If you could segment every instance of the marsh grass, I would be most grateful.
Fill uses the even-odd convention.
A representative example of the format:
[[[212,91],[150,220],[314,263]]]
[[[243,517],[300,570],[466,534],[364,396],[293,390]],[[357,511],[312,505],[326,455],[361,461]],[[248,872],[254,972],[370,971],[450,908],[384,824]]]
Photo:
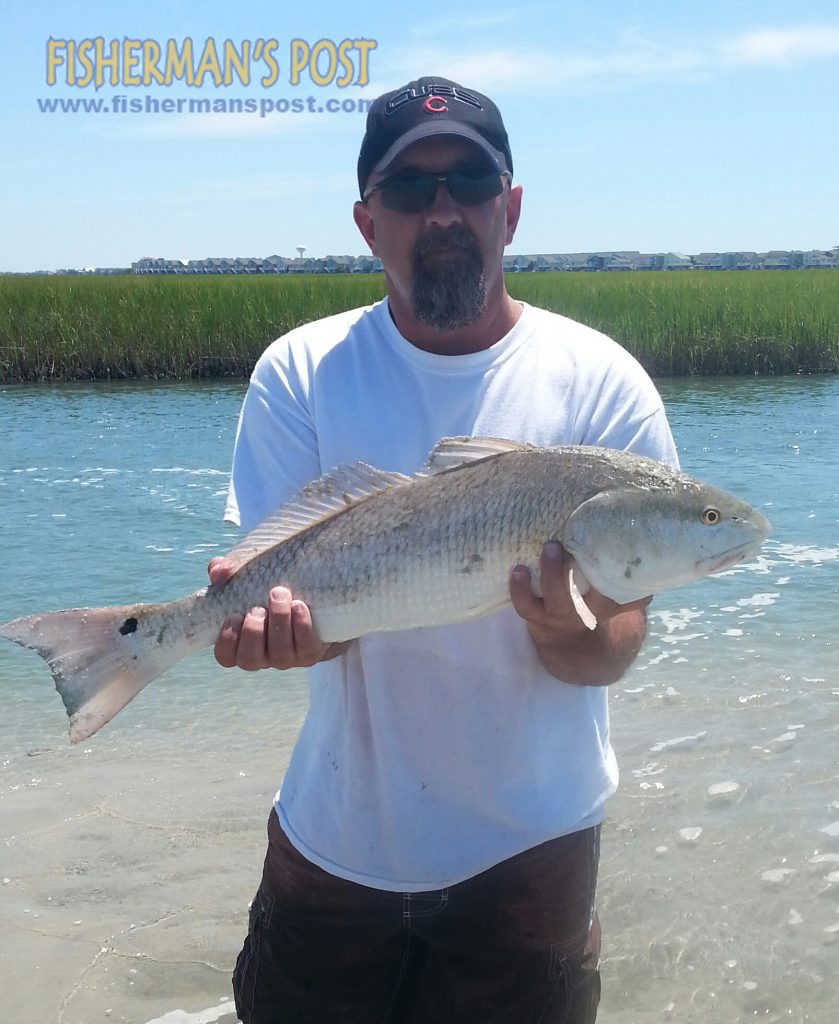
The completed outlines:
[[[545,275],[523,275],[509,286],[518,297],[577,319],[616,338],[655,376],[810,373],[839,371],[839,270],[809,271],[714,272],[710,271]]]
[[[260,353],[273,338],[303,323],[377,300],[385,293],[382,275],[245,277],[0,277],[0,381],[60,380],[247,376]],[[654,376],[839,372],[839,269],[791,272],[699,272],[511,274],[508,278],[509,291],[516,297],[577,319],[609,334],[628,348]]]
[[[383,292],[382,278],[324,280],[320,277],[278,278],[128,276],[108,278],[0,278],[0,378],[7,381],[247,376],[260,353],[272,339],[306,321],[376,300]]]

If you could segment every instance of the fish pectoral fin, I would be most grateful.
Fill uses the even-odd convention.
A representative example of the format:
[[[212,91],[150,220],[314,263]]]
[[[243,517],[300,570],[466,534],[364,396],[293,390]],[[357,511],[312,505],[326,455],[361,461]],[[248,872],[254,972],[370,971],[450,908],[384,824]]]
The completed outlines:
[[[424,472],[429,475],[445,472],[471,462],[478,461],[515,451],[529,451],[536,450],[536,446],[526,443],[491,437],[471,437],[462,436],[442,439],[431,451]]]
[[[572,565],[568,573],[569,591],[574,608],[585,626],[591,631],[597,628],[597,619],[585,602],[583,596],[591,588],[589,582],[580,570]]]
[[[408,483],[412,478],[400,473],[384,471],[360,462],[339,467],[310,483],[263,521],[226,555],[224,559],[238,571],[259,555],[293,536],[366,500],[376,494]]]

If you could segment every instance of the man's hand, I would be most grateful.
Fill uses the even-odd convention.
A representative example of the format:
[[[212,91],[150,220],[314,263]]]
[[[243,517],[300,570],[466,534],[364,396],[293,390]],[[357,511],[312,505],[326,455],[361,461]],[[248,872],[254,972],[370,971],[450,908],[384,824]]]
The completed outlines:
[[[526,622],[540,659],[547,670],[562,681],[587,685],[607,685],[618,680],[638,654],[646,632],[645,609],[651,599],[647,598],[622,606],[591,588],[583,598],[599,624],[592,632],[581,621],[571,598],[568,579],[573,560],[557,541],[549,541],[543,548],[540,564],[541,599],[532,594],[529,570],[524,566],[515,566],[511,573],[510,590],[513,607]]]
[[[274,587],[269,594],[266,606],[251,608],[247,613],[230,615],[223,624],[214,648],[215,658],[220,665],[227,668],[238,667],[247,671],[254,671],[267,668],[284,669],[306,667],[335,656],[346,648],[347,644],[323,643],[317,635],[308,606],[303,601],[295,600],[288,588]],[[234,573],[222,557],[211,559],[208,568],[211,584],[219,586]]]

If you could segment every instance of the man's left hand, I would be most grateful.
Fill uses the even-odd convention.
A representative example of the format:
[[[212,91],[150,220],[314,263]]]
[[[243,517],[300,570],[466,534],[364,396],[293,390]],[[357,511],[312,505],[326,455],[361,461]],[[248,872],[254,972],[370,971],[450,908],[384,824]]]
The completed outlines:
[[[543,664],[553,674],[566,681],[602,686],[619,678],[637,654],[646,632],[645,609],[650,602],[649,597],[624,605],[619,604],[592,588],[584,596],[585,603],[597,620],[598,628],[590,632],[581,619],[572,600],[569,587],[569,572],[575,562],[558,541],[550,541],[543,546],[540,562],[540,581],[542,597],[532,594],[530,570],[521,564],[513,568],[510,579],[510,593],[514,609],[525,621]]]

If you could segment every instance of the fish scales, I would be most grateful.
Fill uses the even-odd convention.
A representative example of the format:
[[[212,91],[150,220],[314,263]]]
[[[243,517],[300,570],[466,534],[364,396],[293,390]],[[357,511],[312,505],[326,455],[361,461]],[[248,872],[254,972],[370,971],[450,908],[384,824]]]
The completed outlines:
[[[512,465],[474,464],[461,471],[418,480],[407,486],[379,494],[255,559],[250,577],[237,586],[236,577],[227,584],[224,604],[232,611],[263,602],[272,582],[286,585],[311,607],[319,632],[324,640],[347,639],[376,627],[389,629],[456,621],[491,599],[505,600],[508,570],[518,559],[536,560],[545,528],[538,521],[539,509],[532,490],[522,488]]]
[[[569,459],[558,453],[545,459],[541,472],[532,473],[532,453],[511,453],[501,458],[474,463],[456,471],[429,477],[375,496],[257,558],[241,595],[235,586],[223,604],[231,611],[263,602],[272,582],[287,586],[311,607],[315,623],[323,640],[343,640],[377,629],[397,629],[461,621],[474,616],[476,610],[507,602],[509,569],[519,561],[537,568],[543,541],[560,536],[565,519],[595,489],[576,473],[568,474]]]
[[[519,562],[531,567],[534,592],[539,593],[538,565],[543,542],[557,538],[573,556],[576,564],[568,581],[577,609],[590,629],[596,625],[581,596],[588,585],[623,604],[720,570],[751,556],[770,532],[769,522],[751,506],[713,487],[640,456],[610,450],[571,446],[544,449],[497,439],[445,439],[435,448],[425,472],[410,478],[357,464],[321,477],[249,535],[227,556],[238,571],[226,582],[173,602],[102,609],[75,609],[25,617],[0,627],[0,634],[39,653],[48,663],[71,720],[71,739],[75,742],[94,733],[154,678],[183,657],[213,643],[226,616],[264,604],[270,587],[283,584],[309,605],[321,640],[340,641],[375,632],[468,621],[509,604],[509,572]]]

